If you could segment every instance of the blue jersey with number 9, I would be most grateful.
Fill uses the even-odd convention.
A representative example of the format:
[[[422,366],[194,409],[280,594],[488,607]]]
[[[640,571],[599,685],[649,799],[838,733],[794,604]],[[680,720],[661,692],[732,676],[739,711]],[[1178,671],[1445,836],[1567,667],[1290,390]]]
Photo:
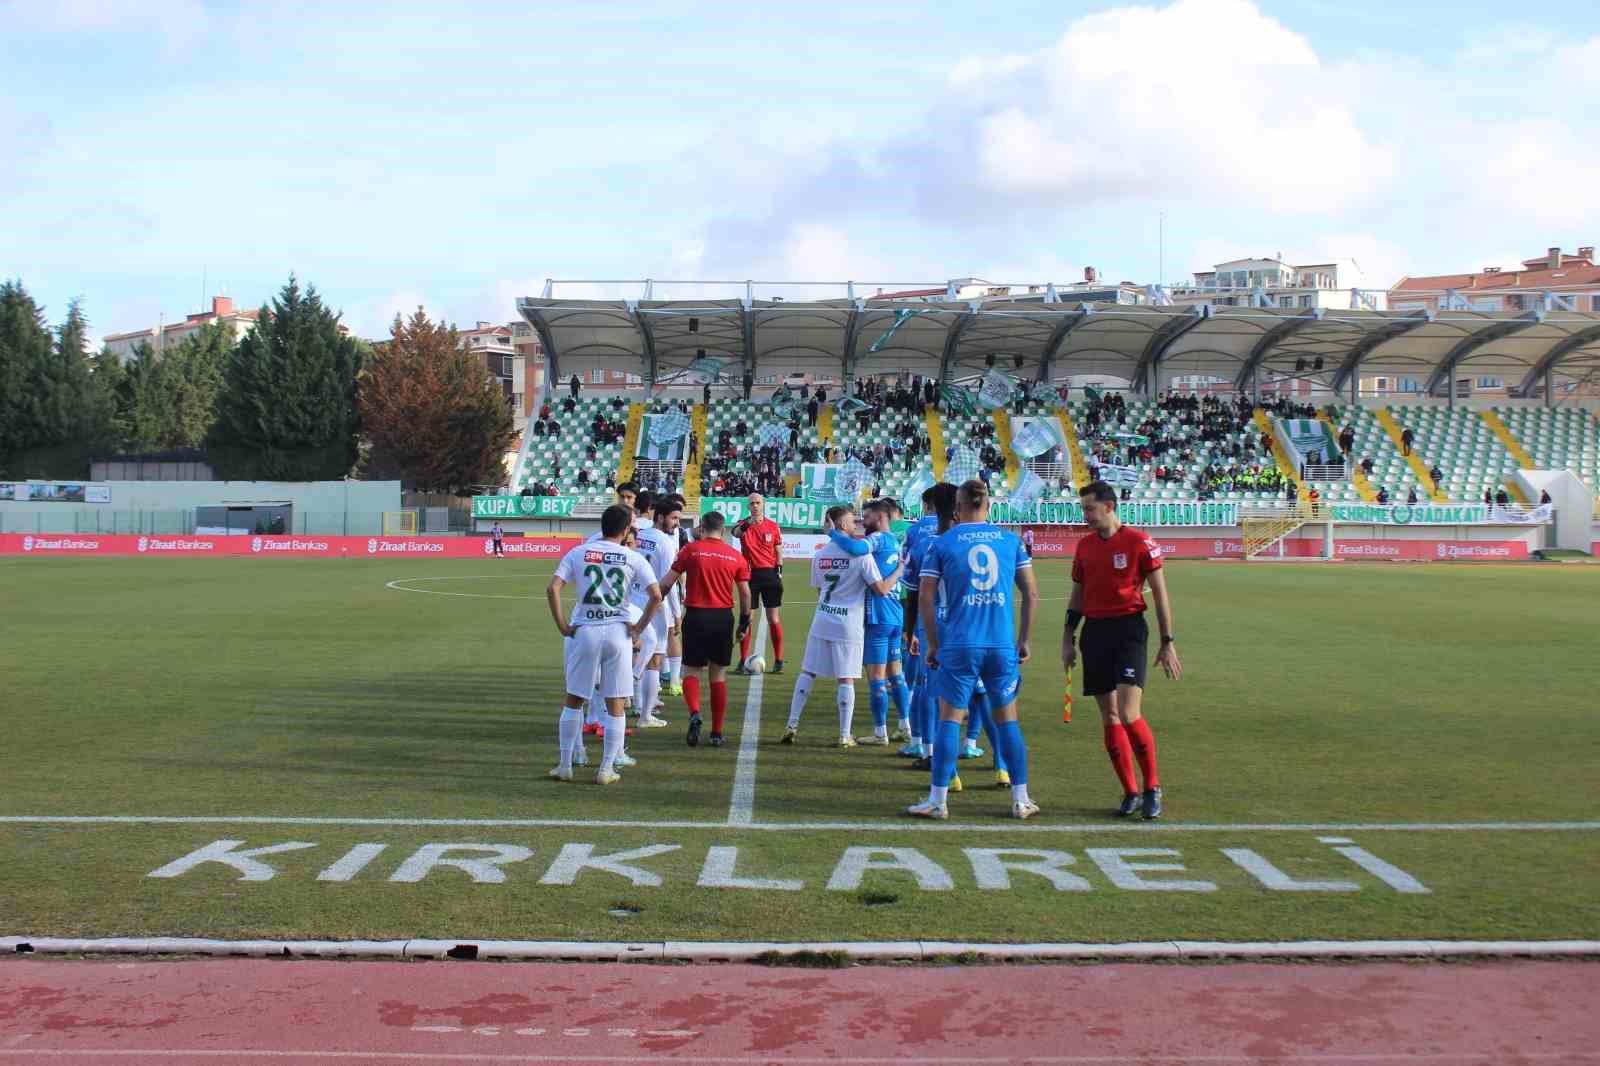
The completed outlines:
[[[1018,535],[989,523],[964,523],[933,539],[922,561],[920,576],[939,578],[939,602],[945,617],[941,635],[944,647],[1005,648],[1015,647],[1015,626],[1013,618],[1014,591],[1017,571],[1032,567]]]

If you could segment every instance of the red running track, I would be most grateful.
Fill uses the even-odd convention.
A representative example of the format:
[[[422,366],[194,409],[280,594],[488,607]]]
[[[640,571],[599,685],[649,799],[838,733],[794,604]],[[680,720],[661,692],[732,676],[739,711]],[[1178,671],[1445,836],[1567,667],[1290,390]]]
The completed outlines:
[[[423,1063],[866,1063],[1257,1064],[1276,1066],[1488,1066],[1600,1062],[1600,964],[1562,963],[1157,966],[859,967],[830,971],[718,966],[267,961],[121,962],[17,960],[0,964],[0,1066],[30,1063],[266,1063],[305,1066]]]

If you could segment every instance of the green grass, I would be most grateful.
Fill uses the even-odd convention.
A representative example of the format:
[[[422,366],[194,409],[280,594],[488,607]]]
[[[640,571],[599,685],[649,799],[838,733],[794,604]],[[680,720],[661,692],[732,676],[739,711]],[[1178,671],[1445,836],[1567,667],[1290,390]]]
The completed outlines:
[[[748,682],[733,680],[727,749],[684,748],[681,705],[668,699],[674,729],[639,733],[629,744],[641,761],[616,788],[547,782],[561,687],[559,643],[541,599],[550,563],[481,561],[0,559],[0,706],[7,708],[0,816],[92,815],[574,820],[562,826],[267,824],[0,824],[0,934],[394,937],[1113,940],[1600,936],[1600,833],[1515,831],[1339,832],[1423,881],[1428,895],[1400,895],[1334,852],[1314,831],[1180,830],[1189,825],[1599,821],[1600,665],[1594,638],[1600,575],[1585,567],[1169,565],[1185,680],[1151,679],[1145,706],[1158,738],[1169,811],[1161,826],[1112,825],[1106,813],[1117,797],[1091,701],[1079,696],[1073,725],[1060,725],[1062,678],[1056,650],[1068,579],[1063,562],[1039,567],[1044,603],[1021,700],[1040,826],[1018,831],[985,758],[962,765],[968,790],[952,798],[952,830],[932,831],[899,818],[927,781],[884,749],[835,750],[831,685],[813,694],[798,747],[779,747],[793,676],[767,678],[756,777],[756,823],[855,823],[788,832],[726,826]],[[417,884],[387,880],[419,845],[456,841],[531,847],[500,884],[474,884],[458,869],[438,868]],[[1059,892],[1040,876],[1013,873],[1011,891],[978,891],[968,848],[1063,850],[1090,891]],[[1176,848],[1186,871],[1147,876],[1209,880],[1212,893],[1116,889],[1086,848]],[[145,875],[194,849],[224,837],[255,847],[300,840],[318,847],[271,856],[273,880],[247,883],[215,863],[169,880]],[[677,849],[637,863],[662,878],[658,887],[587,869],[571,886],[539,883],[564,845],[582,841],[602,853],[660,843]],[[954,890],[924,890],[904,871],[869,872],[857,889],[825,888],[848,846],[913,848],[948,873]],[[1295,877],[1355,881],[1360,892],[1268,892],[1220,852],[1250,847]],[[738,847],[738,876],[803,881],[799,892],[695,887],[711,847]],[[317,872],[362,841],[387,847],[351,882],[317,882]],[[794,572],[785,623],[790,662],[799,661],[811,608]],[[386,588],[388,580],[443,576],[421,587],[472,596],[423,595]],[[861,686],[856,732],[870,722]]]

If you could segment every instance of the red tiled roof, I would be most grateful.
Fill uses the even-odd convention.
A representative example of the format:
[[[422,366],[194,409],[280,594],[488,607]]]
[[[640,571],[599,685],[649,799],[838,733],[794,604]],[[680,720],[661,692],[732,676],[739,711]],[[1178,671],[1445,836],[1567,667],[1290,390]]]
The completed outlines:
[[[941,295],[945,294],[948,290],[944,288],[930,288],[932,289],[912,290],[875,294],[868,298],[876,300],[913,298]]]
[[[1560,289],[1572,287],[1587,287],[1600,285],[1600,267],[1581,262],[1567,265],[1560,269],[1516,270],[1403,278],[1389,291],[1459,289],[1476,291],[1510,289]]]

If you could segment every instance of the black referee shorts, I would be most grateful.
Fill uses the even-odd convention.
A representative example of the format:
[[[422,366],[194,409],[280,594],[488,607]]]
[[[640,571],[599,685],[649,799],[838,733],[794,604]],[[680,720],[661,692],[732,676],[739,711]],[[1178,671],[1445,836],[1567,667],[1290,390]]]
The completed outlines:
[[[783,590],[781,571],[776,568],[754,568],[751,572],[750,586],[753,600],[753,610],[763,607],[778,608],[782,606]]]
[[[726,667],[732,662],[734,623],[731,608],[686,607],[684,616],[682,634],[683,662],[686,667],[697,669],[711,665]]]
[[[1119,684],[1144,687],[1148,662],[1148,625],[1143,612],[1115,618],[1085,620],[1080,643],[1080,654],[1082,661],[1084,694],[1090,696],[1113,693]]]

